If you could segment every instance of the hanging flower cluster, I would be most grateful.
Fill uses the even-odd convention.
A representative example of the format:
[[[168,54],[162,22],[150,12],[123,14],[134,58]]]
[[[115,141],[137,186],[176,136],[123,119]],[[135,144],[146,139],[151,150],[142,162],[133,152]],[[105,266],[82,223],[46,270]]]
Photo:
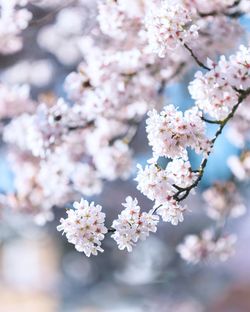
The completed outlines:
[[[140,212],[140,207],[136,198],[132,199],[129,195],[126,199],[126,203],[122,204],[125,208],[118,217],[118,219],[113,221],[112,227],[115,231],[111,237],[118,243],[118,248],[122,250],[126,248],[130,253],[132,250],[132,248],[138,240],[143,240],[148,237],[150,232],[156,232],[157,230],[158,217],[152,213],[154,212],[149,210],[149,213],[144,212]]]
[[[104,225],[105,218],[105,214],[101,211],[102,207],[99,205],[95,205],[94,202],[88,203],[88,201],[81,199],[81,202],[75,202],[74,205],[75,210],[71,209],[67,211],[68,217],[60,220],[61,224],[57,227],[58,231],[63,231],[63,235],[65,233],[67,238],[70,243],[74,244],[76,249],[80,252],[84,252],[88,258],[91,254],[95,255],[99,252],[103,252],[103,249],[101,247],[101,242],[104,238],[104,234],[107,234],[107,229]]]

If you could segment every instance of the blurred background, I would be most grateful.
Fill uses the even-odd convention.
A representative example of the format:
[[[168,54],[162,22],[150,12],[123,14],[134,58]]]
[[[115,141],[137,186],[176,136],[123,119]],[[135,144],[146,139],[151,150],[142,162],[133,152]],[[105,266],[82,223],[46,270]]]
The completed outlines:
[[[185,312],[217,311],[222,312],[250,312],[250,253],[249,249],[250,235],[250,213],[226,225],[228,229],[238,235],[235,256],[226,263],[206,263],[195,266],[186,264],[176,253],[175,247],[187,233],[197,233],[212,222],[204,217],[204,204],[199,193],[189,198],[188,203],[191,211],[187,213],[185,222],[177,227],[164,223],[160,224],[157,235],[152,235],[144,242],[140,242],[131,254],[117,249],[113,240],[108,239],[104,241],[104,253],[90,259],[79,253],[56,230],[60,217],[65,216],[65,210],[56,211],[55,220],[40,228],[29,220],[13,214],[0,218],[0,312],[52,312],[56,311],[65,312],[166,312],[170,311]],[[34,98],[41,92],[52,92],[63,96],[63,82],[67,74],[75,69],[82,57],[76,42],[82,34],[88,32],[95,20],[95,10],[94,1],[85,1],[87,5],[82,5],[81,14],[85,19],[77,19],[77,10],[61,7],[62,1],[51,1],[51,5],[33,7],[34,21],[24,33],[24,50],[13,55],[0,57],[0,79],[10,83],[29,83],[32,87],[31,91]],[[128,194],[138,197],[142,207],[148,209],[153,205],[136,191],[136,185],[132,177],[129,182],[106,183],[102,195],[94,198],[95,202],[101,203],[106,210],[109,225],[120,210],[120,204]],[[231,154],[237,154],[238,150],[229,143],[224,134],[218,141],[214,153],[209,162],[206,174],[201,184],[201,190],[210,185],[212,181],[226,179],[231,174],[224,160]],[[166,100],[184,109],[192,105],[187,89],[188,82],[192,79],[193,73],[188,73],[180,83],[171,85],[166,91]],[[137,162],[145,164],[150,155],[145,133],[145,124],[142,124],[133,144]],[[12,174],[7,163],[3,143],[0,145],[0,191],[5,192],[12,188]],[[248,186],[243,184],[241,192],[245,193],[246,204],[249,200]],[[248,28],[248,21],[243,19],[242,24]]]

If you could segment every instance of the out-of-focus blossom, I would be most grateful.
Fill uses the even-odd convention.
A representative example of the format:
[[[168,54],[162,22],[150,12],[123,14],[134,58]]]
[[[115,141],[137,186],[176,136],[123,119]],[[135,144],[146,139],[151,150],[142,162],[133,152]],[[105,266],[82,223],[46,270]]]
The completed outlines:
[[[40,87],[44,87],[48,85],[52,80],[53,74],[54,69],[51,61],[44,59],[32,62],[28,61],[21,61],[5,70],[2,75],[2,79],[6,82],[12,84],[16,84],[16,83],[20,84],[27,83],[33,86]]]
[[[114,145],[108,147],[102,148],[102,153],[95,155],[93,159],[95,165],[101,177],[111,181],[120,178],[125,179],[130,176],[132,166],[132,162],[131,153],[127,145],[121,141],[116,141]]]
[[[182,244],[178,245],[177,250],[181,257],[186,261],[193,264],[196,264],[202,261],[209,260],[216,260],[225,261],[234,254],[234,247],[236,240],[236,236],[234,235],[222,236],[215,239],[213,231],[209,230],[204,230],[199,237],[199,235],[187,235],[184,239]]]
[[[240,148],[246,147],[246,143],[250,141],[250,97],[247,97],[241,104],[234,117],[230,122],[229,125],[230,125],[227,131],[227,136],[230,141],[231,142],[236,146]]]
[[[238,179],[242,181],[244,180],[248,180],[250,177],[250,152],[248,151],[244,151],[239,157],[237,156],[230,156],[228,160],[228,164],[232,172],[235,176]]]
[[[35,103],[30,97],[30,87],[27,85],[11,85],[3,84],[4,83],[0,84],[0,119],[11,118],[20,115],[21,113],[28,112],[33,112],[35,108]]]
[[[31,20],[32,16],[31,12],[26,9],[21,7],[26,5],[28,1],[22,1],[10,0],[6,1],[2,0],[0,2],[0,54],[12,54],[17,52],[22,49],[23,45],[21,34],[23,30],[27,28],[30,20]]]
[[[210,218],[217,220],[222,220],[229,217],[236,218],[241,216],[245,214],[246,210],[245,205],[241,196],[237,191],[236,185],[232,182],[218,182],[208,189],[203,193],[203,198],[205,199],[207,206],[207,213]]]
[[[76,7],[66,8],[62,9],[58,15],[54,24],[44,26],[40,31],[37,39],[40,46],[45,49],[54,54],[61,63],[67,65],[72,65],[79,61],[81,56],[79,47],[78,46],[78,42],[83,33],[84,28],[85,24],[85,19],[83,18],[86,14],[86,10],[82,6]]]
[[[98,174],[98,173],[93,167],[86,163],[82,163],[77,166],[76,167],[71,176],[72,182],[74,186],[74,189],[80,192],[86,196],[91,196],[97,194],[99,194],[102,190],[102,182]]]

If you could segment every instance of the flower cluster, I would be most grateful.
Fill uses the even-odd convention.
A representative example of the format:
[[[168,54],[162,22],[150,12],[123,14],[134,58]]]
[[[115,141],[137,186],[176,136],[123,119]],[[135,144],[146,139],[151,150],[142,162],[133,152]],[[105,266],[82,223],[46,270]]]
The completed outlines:
[[[178,201],[174,200],[173,197],[169,196],[164,202],[157,207],[157,205],[156,203],[157,214],[159,214],[164,222],[169,222],[173,225],[178,225],[179,222],[183,222],[184,220],[183,212],[184,213],[186,209],[185,205],[184,207],[180,205]]]
[[[189,11],[183,6],[178,3],[173,3],[169,1],[164,0],[159,8],[157,5],[154,9],[153,7],[146,17],[146,26],[149,42],[151,49],[161,57],[164,57],[169,49],[175,49],[182,44],[186,44],[191,41],[198,37],[198,27],[194,24],[192,24],[192,19]]]
[[[112,227],[115,231],[112,237],[118,244],[118,248],[122,250],[127,249],[130,253],[133,247],[138,240],[144,240],[148,236],[150,232],[156,232],[157,230],[158,216],[154,215],[152,211],[147,212],[140,212],[141,209],[136,198],[134,200],[132,197],[128,196],[125,203],[122,204],[125,208],[118,217],[118,219],[113,221]]]
[[[0,49],[0,54],[12,54],[22,49],[23,44],[22,39],[20,36],[21,32],[28,27],[28,24],[32,17],[32,14],[26,9],[22,7],[27,4],[27,0],[10,0],[6,1],[2,0],[0,2],[0,42],[1,40]]]
[[[60,62],[67,65],[75,65],[80,62],[76,69],[67,76],[64,83],[67,99],[58,98],[54,95],[39,95],[37,101],[31,100],[28,86],[10,86],[0,83],[0,116],[4,142],[9,145],[9,157],[14,176],[14,192],[3,196],[5,205],[20,212],[28,213],[41,223],[53,219],[52,207],[63,206],[81,196],[92,196],[102,191],[103,182],[130,178],[133,161],[133,151],[131,145],[140,124],[147,113],[146,130],[153,157],[144,168],[139,165],[136,178],[138,190],[153,202],[150,212],[141,212],[137,199],[126,197],[125,208],[113,223],[110,231],[119,248],[131,251],[138,241],[145,238],[152,232],[156,232],[159,219],[176,225],[182,222],[187,208],[182,202],[196,188],[202,177],[210,154],[217,138],[230,118],[235,117],[230,123],[229,136],[242,147],[249,139],[250,121],[249,109],[250,79],[250,48],[241,46],[236,53],[227,58],[222,55],[217,63],[210,60],[235,48],[239,41],[243,30],[236,18],[239,14],[250,12],[246,1],[220,0],[205,1],[201,0],[106,0],[97,2],[79,0],[57,13],[53,24],[38,29],[38,44],[55,55]],[[88,256],[102,251],[101,242],[108,231],[104,224],[105,215],[101,210],[101,206],[83,200],[74,203],[75,210],[67,210],[68,217],[62,220],[57,230],[65,232],[69,242]],[[14,53],[22,48],[21,31],[27,27],[32,14],[23,7],[27,4],[49,7],[57,6],[46,0],[39,4],[32,0],[0,0],[0,54]],[[183,258],[194,263],[210,257],[225,259],[231,254],[234,237],[206,231],[199,235],[188,236],[178,250]],[[236,217],[245,213],[245,206],[233,183],[215,184],[204,193],[204,198],[208,205],[208,215],[219,223],[228,217]],[[195,63],[207,71],[196,72],[195,79],[189,84],[189,91],[195,102],[194,106],[183,112],[171,104],[162,109],[165,86],[177,79]],[[243,158],[230,158],[229,165],[240,180],[249,177],[249,156],[246,152]],[[190,149],[203,158],[198,168],[192,168],[189,157]],[[219,127],[213,139],[208,138],[206,122],[214,123]],[[98,25],[89,21],[90,12],[97,15]],[[206,118],[205,113],[211,116],[212,120]],[[208,57],[207,65],[203,64]]]
[[[40,29],[37,40],[40,47],[54,54],[58,61],[65,65],[74,65],[78,63],[81,59],[81,52],[79,46],[79,42],[84,32],[87,28],[88,18],[86,15],[88,14],[86,8],[76,3],[75,7],[68,7],[61,9],[56,17],[55,23],[50,25],[46,25]],[[41,1],[35,1],[34,4],[39,4]]]
[[[222,120],[226,118],[236,104],[237,104],[238,94],[237,90],[247,90],[250,86],[249,70],[250,68],[250,49],[243,46],[241,46],[238,52],[227,60],[224,56],[220,58],[218,65],[209,60],[207,66],[211,69],[206,73],[198,72],[195,77],[195,80],[190,83],[189,90],[192,97],[194,99],[197,106],[206,113],[217,120]]]
[[[166,168],[164,170],[158,165],[154,163],[146,166],[144,169],[138,164],[138,173],[136,179],[138,183],[137,188],[146,196],[151,200],[155,202],[155,209],[165,222],[169,222],[175,225],[183,221],[183,212],[187,209],[181,206],[173,197],[177,191],[176,188],[184,189],[190,186],[197,179],[197,174],[192,171],[189,161],[181,158],[176,158],[169,162]]]
[[[5,141],[16,144],[22,149],[31,151],[34,156],[44,157],[61,141],[63,134],[67,132],[69,128],[77,126],[77,120],[74,118],[78,118],[79,114],[74,113],[74,108],[70,109],[68,105],[60,98],[55,105],[51,107],[48,106],[44,103],[38,106],[34,114],[28,114],[26,113],[19,116],[15,119],[5,128],[4,135]],[[18,133],[18,136],[15,134]]]
[[[218,259],[222,261],[225,261],[234,254],[234,247],[236,240],[236,235],[230,235],[222,237],[216,238],[215,234],[212,230],[208,229],[208,230],[203,231],[201,235],[187,235],[184,240],[182,244],[178,245],[177,250],[181,257],[186,261],[190,263],[196,264],[201,261],[212,260]]]
[[[241,216],[246,212],[246,208],[240,195],[237,191],[236,186],[233,182],[228,182],[222,183],[215,184],[208,189],[203,193],[203,197],[207,204],[207,212],[209,217],[216,220],[222,220],[229,217],[234,218]]]
[[[58,231],[63,231],[63,235],[65,233],[67,238],[70,243],[74,244],[76,249],[80,252],[84,252],[88,257],[93,254],[93,255],[97,255],[98,252],[103,252],[103,249],[101,247],[101,242],[104,238],[104,236],[107,232],[107,229],[104,225],[105,218],[105,214],[101,212],[102,208],[100,205],[95,205],[93,201],[89,204],[90,203],[82,198],[80,202],[74,202],[73,207],[74,205],[75,210],[71,209],[67,210],[68,217],[65,219],[61,218],[61,223],[57,228]]]
[[[0,119],[3,119],[12,118],[24,112],[33,112],[35,108],[34,101],[31,100],[30,95],[30,89],[28,85],[14,85],[12,86],[5,84],[0,83]]]
[[[148,134],[149,145],[152,146],[153,152],[153,156],[156,158],[163,156],[172,158],[177,157],[182,157],[186,155],[186,148],[189,147],[193,148],[198,153],[202,153],[206,154],[210,149],[210,143],[205,133],[205,123],[202,121],[200,112],[195,107],[185,112],[184,114],[176,109],[173,105],[169,105],[159,114],[154,110],[148,113],[147,125],[146,130]]]
[[[228,60],[224,57],[221,58],[218,65],[222,74],[223,76],[224,74],[224,79],[227,79],[230,84],[231,85],[235,88],[239,90],[245,90],[249,88],[250,86],[250,48],[245,46],[241,45],[236,53],[230,56]]]
[[[233,155],[235,156],[230,156],[228,160],[228,164],[232,172],[237,179],[241,181],[248,180],[250,177],[250,151],[248,150],[239,155],[241,156],[240,157]]]
[[[233,119],[230,121],[228,130],[227,131],[227,136],[230,142],[231,142],[236,146],[239,148],[242,148],[246,146],[246,145],[250,140],[250,101],[249,96],[242,104],[237,111]]]

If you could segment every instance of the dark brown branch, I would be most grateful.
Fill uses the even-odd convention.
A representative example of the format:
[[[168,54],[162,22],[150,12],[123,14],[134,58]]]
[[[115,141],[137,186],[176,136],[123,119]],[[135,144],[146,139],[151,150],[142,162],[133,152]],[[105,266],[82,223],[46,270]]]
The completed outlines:
[[[212,120],[206,119],[206,118],[202,116],[201,119],[206,122],[212,124],[222,124],[223,121],[219,120]]]
[[[184,42],[184,47],[189,51],[192,57],[198,65],[204,69],[209,71],[211,69],[209,68],[201,62],[198,58],[194,53],[192,49],[185,43]]]
[[[83,125],[71,126],[67,127],[68,132],[69,131],[73,131],[86,129],[93,126],[93,125],[96,123],[92,120],[87,122]]]

